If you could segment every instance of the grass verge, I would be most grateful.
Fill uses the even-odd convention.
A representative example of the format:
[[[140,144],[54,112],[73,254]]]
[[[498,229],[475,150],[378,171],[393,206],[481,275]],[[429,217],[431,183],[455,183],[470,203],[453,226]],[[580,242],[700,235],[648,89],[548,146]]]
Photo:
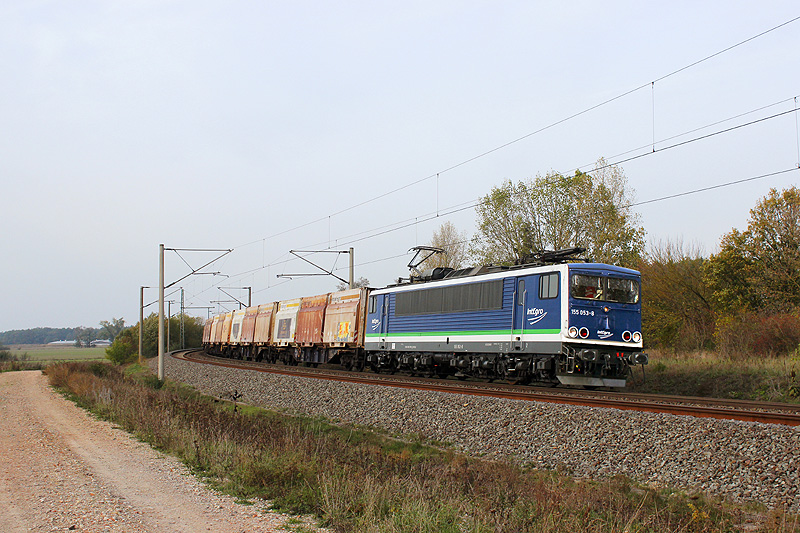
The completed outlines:
[[[275,509],[317,516],[334,531],[405,532],[617,532],[648,532],[739,531],[745,523],[757,527],[751,531],[800,531],[797,520],[778,512],[766,513],[705,498],[646,488],[620,477],[599,482],[574,479],[554,473],[528,470],[508,464],[471,458],[415,442],[404,442],[356,427],[333,425],[322,420],[290,416],[251,407],[244,408],[201,395],[186,386],[160,382],[146,370],[135,365],[125,371],[104,363],[63,363],[46,368],[51,384],[67,392],[78,404],[119,425],[163,451],[174,454],[216,488],[242,498],[260,497],[271,500]]]
[[[633,392],[693,396],[697,396],[792,403],[800,403],[800,358],[798,354],[780,357],[752,357],[730,358],[711,352],[700,352],[675,354],[650,351],[650,364],[645,367],[645,379],[642,378],[641,367],[635,368],[626,388]]]

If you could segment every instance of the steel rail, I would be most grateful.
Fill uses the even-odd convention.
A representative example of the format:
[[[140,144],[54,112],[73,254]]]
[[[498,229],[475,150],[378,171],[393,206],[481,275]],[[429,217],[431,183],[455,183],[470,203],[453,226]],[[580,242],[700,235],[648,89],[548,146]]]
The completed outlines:
[[[665,401],[654,395],[640,395],[648,398],[624,399],[598,395],[594,396],[566,394],[561,390],[556,393],[469,385],[462,382],[458,385],[433,382],[389,379],[384,375],[351,374],[343,372],[327,373],[267,367],[252,362],[234,361],[205,355],[195,356],[202,350],[171,354],[177,358],[192,362],[230,368],[253,370],[266,373],[352,383],[387,386],[406,389],[528,401],[533,401],[591,407],[670,414],[706,418],[724,419],[794,426],[800,426],[800,413],[798,409],[790,407],[781,411],[731,407],[731,402],[723,402],[727,407],[713,405],[714,401],[706,398],[668,396]],[[694,399],[712,405],[695,405]],[[764,403],[764,409],[768,409],[774,404]],[[744,402],[750,405],[758,405],[757,402]]]

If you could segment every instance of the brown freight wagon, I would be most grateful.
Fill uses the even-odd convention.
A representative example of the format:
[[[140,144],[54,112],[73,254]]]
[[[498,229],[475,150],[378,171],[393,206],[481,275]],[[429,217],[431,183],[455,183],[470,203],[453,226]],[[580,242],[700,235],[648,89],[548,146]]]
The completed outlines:
[[[241,329],[241,333],[239,341],[242,348],[242,354],[244,359],[254,359],[256,354],[256,350],[254,347],[254,335],[256,318],[258,311],[258,306],[245,308],[245,315],[242,321]]]
[[[323,343],[327,351],[327,360],[332,361],[338,361],[344,367],[349,369],[358,364],[361,359],[364,343],[366,312],[366,305],[369,294],[369,288],[361,288],[332,293],[329,298],[329,302],[326,308],[323,332]]]
[[[303,362],[316,364],[328,362],[325,352],[322,348],[322,337],[325,314],[329,294],[321,295],[302,298],[297,319],[297,327],[295,335],[295,344],[298,349],[298,359]]]
[[[258,305],[255,319],[253,336],[254,352],[256,360],[264,360],[268,362],[274,362],[274,354],[271,345],[271,334],[273,326],[273,321],[278,305],[277,301],[273,303]]]
[[[365,313],[361,312],[365,307],[368,289],[354,289],[330,294],[328,305],[326,309],[323,333],[323,342],[328,347],[359,347],[363,345]]]

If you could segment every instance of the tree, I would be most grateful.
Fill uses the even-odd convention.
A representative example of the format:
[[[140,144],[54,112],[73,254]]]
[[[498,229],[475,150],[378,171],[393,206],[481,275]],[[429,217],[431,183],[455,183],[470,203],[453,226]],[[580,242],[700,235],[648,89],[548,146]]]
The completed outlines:
[[[113,342],[116,337],[124,328],[124,318],[112,318],[112,322],[106,321],[101,321],[100,323],[101,329],[101,333],[98,335],[104,335],[104,337]]]
[[[706,270],[706,277],[713,291],[716,304],[719,311],[726,314],[763,309],[777,311],[793,310],[800,307],[800,189],[794,186],[781,192],[773,188],[750,212],[747,230],[742,232],[734,229],[723,237],[720,252],[712,257]]]
[[[443,249],[444,253],[433,255],[424,261],[420,266],[421,271],[439,267],[446,267],[456,269],[462,268],[467,258],[468,252],[468,244],[469,238],[466,232],[459,232],[455,226],[449,221],[445,221],[434,233],[430,242],[430,246]]]
[[[711,347],[714,339],[715,321],[710,290],[705,282],[703,273],[706,260],[698,249],[684,250],[683,244],[666,242],[652,246],[639,266],[642,276],[642,293],[647,296],[642,300],[642,316],[643,334],[649,345],[674,350],[691,350]]]
[[[370,281],[364,277],[360,277],[356,280],[354,280],[354,288],[369,287]],[[339,282],[336,287],[336,291],[344,291],[349,289],[349,284],[345,282]]]
[[[91,343],[95,338],[96,331],[91,328],[77,327],[74,331],[75,343],[73,344],[77,347],[89,347]]]
[[[636,266],[644,248],[645,229],[640,225],[640,217],[629,209],[635,193],[628,185],[626,176],[619,167],[608,165],[602,157],[596,165],[599,170],[589,174],[578,171],[572,176],[565,176],[555,172],[516,184],[509,180],[492,190],[477,207],[479,244],[473,246],[472,251],[482,263],[511,263],[539,251],[550,249],[554,250],[579,246],[587,249],[587,254],[592,260],[626,266]]]
[[[131,327],[122,330],[116,337],[110,346],[105,350],[107,358],[113,363],[119,365],[132,362],[137,358],[138,346],[138,327]]]

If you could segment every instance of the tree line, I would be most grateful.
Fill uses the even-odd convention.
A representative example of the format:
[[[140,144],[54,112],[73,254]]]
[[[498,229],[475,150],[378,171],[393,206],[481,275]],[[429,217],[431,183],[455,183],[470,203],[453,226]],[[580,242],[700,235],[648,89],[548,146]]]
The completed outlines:
[[[60,328],[41,327],[21,330],[11,330],[0,333],[0,344],[6,345],[23,344],[46,344],[58,341],[70,341],[79,346],[88,346],[94,340],[102,339],[113,341],[116,336],[124,327],[124,319],[113,317],[111,321],[101,321],[99,328],[86,327]]]
[[[507,180],[484,196],[477,207],[476,234],[471,237],[447,221],[434,232],[430,245],[446,251],[429,259],[421,268],[447,267],[461,268],[470,264],[524,264],[538,252],[579,246],[586,250],[584,259],[638,269],[642,274],[642,306],[643,332],[648,346],[671,350],[717,350],[726,354],[777,354],[800,350],[800,190],[795,186],[782,191],[773,189],[753,207],[746,230],[733,229],[722,237],[718,252],[707,256],[697,249],[679,242],[648,243],[639,216],[630,209],[636,195],[622,170],[601,158],[590,173],[577,171],[571,176],[553,172],[517,182]]]

